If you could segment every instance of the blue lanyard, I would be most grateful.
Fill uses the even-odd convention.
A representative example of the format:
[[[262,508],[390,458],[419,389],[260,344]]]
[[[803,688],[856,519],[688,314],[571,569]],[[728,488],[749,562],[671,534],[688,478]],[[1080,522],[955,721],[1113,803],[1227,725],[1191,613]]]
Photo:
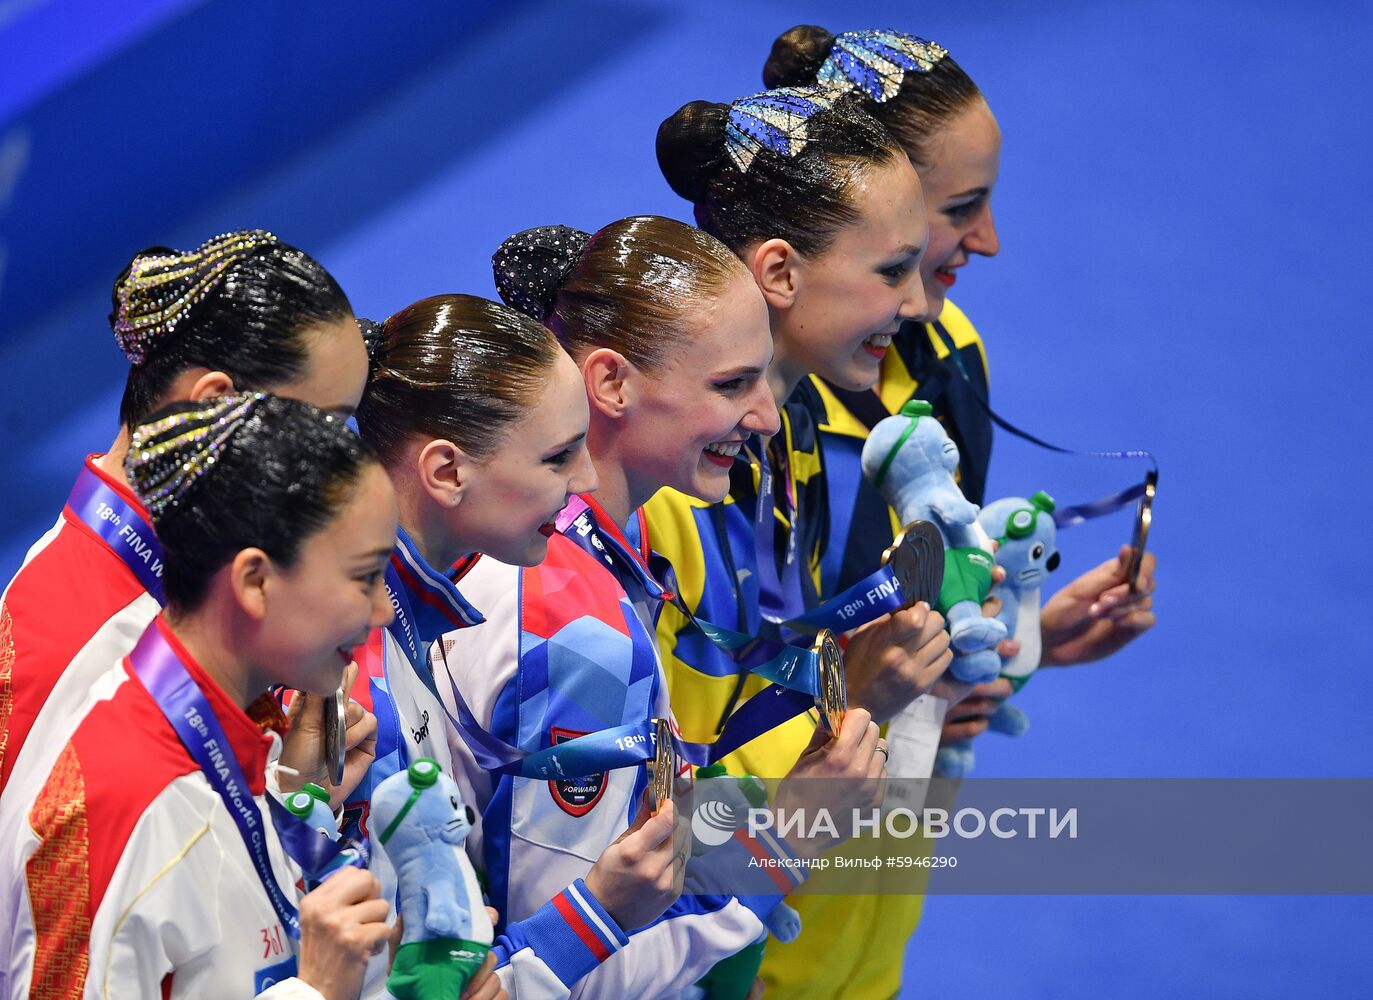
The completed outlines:
[[[758,574],[761,611],[764,619],[785,628],[805,610],[805,598],[801,583],[795,507],[788,501],[788,527],[782,565],[779,573],[775,544],[777,520],[775,510],[774,480],[767,454],[766,442],[756,437],[751,443],[756,446],[756,459],[759,477],[754,515],[754,537],[756,570]]]
[[[696,618],[677,592],[658,578],[671,581],[672,567],[660,556],[652,556],[659,561],[658,576],[644,564],[642,556],[601,525],[591,504],[577,496],[571,501],[558,522],[559,530],[569,539],[608,566],[628,592],[631,585],[646,592],[654,600],[671,602],[693,625],[745,670],[774,682],[730,716],[716,740],[708,744],[679,741],[678,753],[697,767],[712,764],[769,730],[815,707],[820,685],[818,655],[811,649],[752,636]]]
[[[131,666],[221,800],[234,821],[260,881],[282,925],[293,939],[300,937],[300,922],[296,906],[285,896],[272,870],[265,827],[245,775],[207,698],[161,632],[160,622],[155,621],[144,633],[129,656]],[[307,877],[322,877],[346,851],[354,852],[346,863],[365,868],[367,861],[365,851],[331,840],[293,815],[268,794],[269,809],[284,848],[302,866]]]
[[[439,575],[421,559],[402,530],[396,550],[385,572],[385,582],[395,615],[388,630],[406,651],[409,665],[441,707],[480,767],[492,772],[552,780],[596,773],[650,760],[656,752],[651,720],[589,734],[533,753],[514,748],[481,728],[449,672],[445,670],[457,712],[451,711],[439,693],[434,672],[427,655],[431,643],[449,629],[482,621],[480,614],[463,599],[452,582]]]
[[[805,598],[800,579],[800,560],[797,554],[798,542],[797,510],[791,509],[786,551],[781,572],[777,568],[774,540],[775,526],[773,479],[765,447],[760,446],[756,455],[760,474],[757,505],[754,515],[755,552],[760,591],[760,606],[764,618],[782,633],[815,634],[826,628],[836,632],[850,631],[911,603],[890,567],[880,567],[841,593],[808,611],[804,610]],[[721,646],[710,630],[720,628],[707,623],[701,628],[717,646]],[[720,538],[720,545],[728,545],[728,539]]]
[[[995,424],[1012,435],[1046,450],[1065,455],[1106,459],[1143,459],[1151,465],[1153,484],[1157,483],[1158,465],[1155,456],[1147,450],[1081,451],[1056,445],[1018,427],[997,414],[970,377],[959,353],[951,344],[947,343],[935,327],[931,326],[931,330],[945,349],[976,403]],[[1057,507],[1052,515],[1057,528],[1068,528],[1114,512],[1143,497],[1151,481],[1147,479],[1120,491],[1085,503]]]
[[[385,584],[396,616],[387,630],[406,648],[411,664],[422,667],[431,642],[448,631],[481,623],[483,616],[464,599],[452,581],[426,563],[402,528],[398,533],[397,544],[384,574]],[[427,671],[419,668],[422,677]]]
[[[818,693],[818,671],[816,655],[809,649],[779,641],[763,639],[713,624],[694,615],[675,591],[663,583],[626,544],[602,527],[591,505],[577,496],[568,505],[558,523],[559,531],[585,551],[604,562],[628,593],[631,587],[646,593],[651,600],[670,603],[715,645],[744,669],[782,686],[814,696]],[[671,580],[671,568],[665,559],[660,559],[658,574]]]
[[[137,578],[148,593],[161,604],[165,604],[161,581],[163,553],[152,527],[141,510],[131,504],[105,483],[88,466],[83,468],[66,501],[75,515],[94,532]]]

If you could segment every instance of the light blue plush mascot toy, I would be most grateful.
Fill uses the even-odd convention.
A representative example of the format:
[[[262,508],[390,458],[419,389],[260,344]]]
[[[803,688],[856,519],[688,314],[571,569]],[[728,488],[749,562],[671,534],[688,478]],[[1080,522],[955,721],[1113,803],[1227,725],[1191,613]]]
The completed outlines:
[[[381,782],[371,798],[370,825],[397,874],[404,931],[386,987],[399,1000],[454,1000],[480,967],[493,941],[493,930],[474,872],[463,846],[474,819],[470,809],[463,804],[458,787],[431,758],[422,758]]]
[[[1028,499],[1014,497],[1001,499],[984,507],[978,519],[985,531],[999,543],[995,561],[1007,571],[1005,580],[990,591],[1003,602],[997,616],[1020,646],[1018,654],[1002,662],[1001,676],[1009,679],[1017,693],[1038,667],[1041,658],[1040,589],[1046,575],[1058,567],[1060,556],[1056,547],[1055,502],[1041,490]],[[971,772],[975,760],[971,739],[942,746],[937,754],[937,768],[947,777],[962,777]],[[1024,713],[1007,700],[987,721],[990,730],[1012,736],[1021,735],[1030,726]]]
[[[746,824],[750,808],[763,808],[767,802],[766,788],[758,778],[748,775],[738,777],[728,774],[723,763],[697,768],[693,793],[692,856],[699,857],[718,847]],[[765,922],[766,931],[754,942],[734,955],[719,962],[684,995],[684,1000],[744,1000],[754,985],[764,954],[767,931],[783,943],[794,941],[801,931],[801,917],[797,911],[783,902],[773,908]]]
[[[306,783],[302,789],[286,796],[283,802],[287,810],[331,841],[338,841],[340,834],[339,827],[329,802],[329,793],[321,786],[314,783]],[[339,869],[350,863],[351,853],[341,852],[321,871],[317,871],[307,878],[307,887],[315,886]]]
[[[284,804],[289,811],[310,826],[333,840],[338,840],[339,830],[335,816],[329,806],[329,794],[323,787],[314,783],[306,783],[302,789],[285,797]]]
[[[995,618],[983,617],[981,606],[990,588],[993,563],[991,540],[978,522],[979,508],[964,497],[953,477],[959,462],[959,451],[925,401],[911,399],[900,412],[877,423],[864,446],[861,458],[863,473],[896,512],[903,525],[920,519],[936,525],[946,546],[944,580],[936,609],[947,619],[954,656],[950,669],[954,677],[969,684],[993,680],[1001,671],[1001,661],[994,647],[1008,635],[1005,625]]]

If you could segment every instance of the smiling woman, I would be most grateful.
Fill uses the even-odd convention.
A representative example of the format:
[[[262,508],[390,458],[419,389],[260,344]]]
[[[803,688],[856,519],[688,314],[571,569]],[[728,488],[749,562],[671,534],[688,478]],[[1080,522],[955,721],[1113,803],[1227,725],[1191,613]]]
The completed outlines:
[[[600,483],[596,497],[617,524],[626,525],[632,513],[664,486],[713,502],[724,498],[735,457],[750,434],[776,432],[776,406],[770,401],[764,376],[773,353],[766,306],[746,268],[722,243],[704,232],[669,218],[642,216],[620,220],[592,235],[559,226],[529,230],[508,239],[493,257],[498,288],[505,300],[547,324],[578,364],[592,408],[588,443]]]
[[[862,109],[857,98],[822,87],[793,87],[758,94],[727,105],[698,101],[686,105],[661,124],[657,138],[658,162],[672,190],[692,202],[698,224],[730,247],[752,273],[770,307],[775,355],[771,382],[779,406],[806,375],[812,372],[859,390],[876,381],[879,363],[901,320],[922,314],[927,307],[917,269],[926,241],[924,210],[917,174],[892,137]]]
[[[527,230],[505,240],[492,259],[501,297],[549,327],[572,355],[591,411],[587,447],[600,487],[572,499],[542,565],[521,567],[483,559],[463,581],[489,614],[486,627],[444,637],[442,667],[481,727],[498,740],[536,754],[559,746],[568,757],[568,780],[527,773],[494,773],[456,727],[449,728],[459,783],[483,814],[482,862],[495,905],[513,922],[529,918],[570,883],[606,910],[606,921],[633,942],[612,967],[590,972],[581,988],[591,996],[676,996],[720,960],[757,940],[779,897],[746,901],[727,895],[690,894],[677,900],[682,874],[669,836],[655,846],[662,884],[643,886],[613,878],[609,864],[628,827],[643,834],[650,772],[641,764],[671,712],[653,625],[667,592],[650,568],[649,551],[629,539],[643,534],[641,504],[665,486],[714,502],[726,496],[735,459],[747,439],[778,430],[778,416],[766,379],[772,344],[764,299],[742,262],[713,236],[675,220],[645,216],[622,219],[591,235],[559,225]],[[575,739],[614,730],[621,754],[583,772],[571,764]],[[653,821],[673,814],[669,795]]]
[[[275,996],[355,996],[373,947],[390,933],[373,877],[355,869],[302,900],[295,887],[301,873],[288,854],[290,823],[267,791],[267,769],[286,740],[303,759],[321,757],[316,735],[287,728],[268,686],[285,685],[320,695],[336,690],[346,667],[341,652],[392,616],[379,576],[397,530],[394,493],[374,455],[338,418],[302,402],[254,393],[164,407],[134,432],[126,472],[164,547],[167,609],[92,687],[101,692],[62,749],[0,869],[0,899],[5,900],[17,964],[7,968],[18,992],[61,984],[63,995],[253,996],[275,980]],[[291,938],[300,940],[298,970]]]
[[[812,375],[854,394],[867,393],[879,379],[901,327],[930,309],[921,265],[928,253],[927,201],[916,169],[899,142],[868,112],[863,94],[815,84],[814,76],[803,85],[781,87],[722,105],[693,101],[661,123],[657,140],[658,164],[673,190],[692,201],[698,223],[728,244],[752,274],[768,306],[775,352],[770,381],[783,418],[782,431],[759,449],[750,469],[739,470],[724,505],[708,506],[665,492],[648,503],[648,541],[673,562],[680,592],[696,616],[757,634],[820,605],[819,573],[824,557],[844,557],[843,538],[831,536],[827,497],[828,458],[810,399]],[[849,700],[883,722],[935,682],[950,661],[941,617],[922,603],[878,618],[851,632],[845,656]],[[698,641],[687,618],[669,606],[658,624],[677,715],[688,738],[709,741],[735,711],[766,688],[763,678],[745,675],[712,645]],[[854,964],[833,960],[805,934],[787,949],[808,959],[806,973],[791,977],[782,992],[789,996],[891,995],[898,983],[881,968],[874,977],[853,965],[868,962],[869,950],[854,953]],[[736,769],[768,779],[783,775],[811,740],[811,720],[801,717],[784,722],[740,749],[728,762]],[[839,925],[856,911],[849,897],[808,896],[799,905],[808,934],[817,905],[846,913],[820,933],[821,940],[850,933]],[[863,940],[878,940],[865,924]],[[862,573],[878,568],[875,556]]]

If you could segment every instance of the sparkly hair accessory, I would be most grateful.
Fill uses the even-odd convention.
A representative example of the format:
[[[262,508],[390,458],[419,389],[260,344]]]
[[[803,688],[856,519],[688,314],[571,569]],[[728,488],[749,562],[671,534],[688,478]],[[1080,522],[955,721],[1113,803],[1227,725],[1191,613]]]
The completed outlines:
[[[725,128],[727,152],[737,167],[746,173],[757,154],[765,149],[784,157],[794,157],[803,150],[807,141],[807,126],[810,118],[820,112],[829,110],[842,94],[834,88],[806,87],[784,87],[743,98],[731,104]]]
[[[257,247],[278,242],[273,234],[259,230],[243,230],[214,237],[193,251],[168,255],[142,255],[136,258],[115,292],[116,310],[111,318],[114,333],[120,348],[132,364],[141,364],[156,341],[171,333],[192,308],[216,287],[229,267]]]
[[[837,36],[830,54],[818,71],[817,82],[823,85],[860,89],[876,102],[882,103],[897,95],[907,72],[927,73],[949,53],[937,44],[915,36],[891,31],[860,31]]]
[[[213,399],[196,408],[175,413],[141,425],[134,431],[125,464],[127,478],[156,525],[168,509],[177,505],[206,473],[212,469],[223,449],[251,415],[257,404],[266,397],[263,393],[246,393]]]
[[[565,226],[557,225],[533,228],[516,234],[503,242],[492,257],[494,276],[499,294],[506,304],[541,322],[551,311],[557,292],[581,257],[591,238],[591,234]]]
[[[357,321],[368,359],[370,372],[376,368],[379,362],[378,356],[381,349],[384,332],[382,323],[358,316]]]

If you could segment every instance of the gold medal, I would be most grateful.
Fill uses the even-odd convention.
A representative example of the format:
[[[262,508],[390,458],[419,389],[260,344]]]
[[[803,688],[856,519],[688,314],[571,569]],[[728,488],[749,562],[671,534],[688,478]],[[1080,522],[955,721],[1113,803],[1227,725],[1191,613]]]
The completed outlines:
[[[323,701],[323,722],[322,735],[327,774],[332,784],[336,786],[343,782],[346,753],[346,711],[348,698],[341,685],[333,695],[326,697]]]
[[[652,773],[652,788],[654,796],[654,811],[657,812],[665,802],[671,800],[677,767],[670,725],[666,719],[660,718],[654,720],[656,749]]]
[[[1151,470],[1146,474],[1144,492],[1137,507],[1131,547],[1132,551],[1127,571],[1127,577],[1131,593],[1138,590],[1138,580],[1152,519],[1152,506],[1156,493],[1157,471]]]
[[[818,687],[816,702],[826,726],[832,735],[838,735],[847,707],[847,694],[842,652],[831,630],[823,628],[818,634],[812,647],[818,658]]]
[[[903,593],[906,608],[922,601],[932,607],[937,603],[944,576],[944,543],[936,527],[929,522],[917,520],[906,525],[883,554],[881,566],[890,568]]]

